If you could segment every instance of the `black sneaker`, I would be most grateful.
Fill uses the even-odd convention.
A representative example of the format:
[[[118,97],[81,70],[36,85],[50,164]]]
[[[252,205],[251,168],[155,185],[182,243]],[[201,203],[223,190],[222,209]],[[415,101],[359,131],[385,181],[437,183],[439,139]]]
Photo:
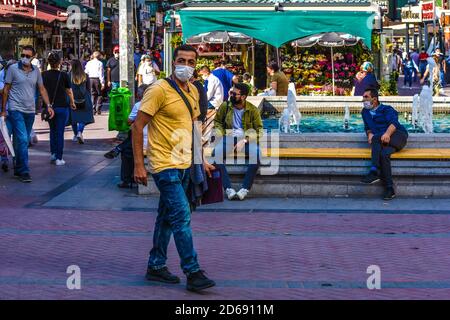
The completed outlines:
[[[389,188],[387,188],[385,193],[383,197],[384,200],[391,200],[395,198],[396,196],[394,189],[391,187]]]
[[[180,283],[180,278],[177,276],[170,273],[167,267],[158,270],[154,270],[149,268],[147,270],[146,279],[150,281],[156,281],[166,283],[175,284]]]
[[[361,179],[361,182],[367,184],[372,184],[380,181],[380,178],[375,172],[371,171],[365,176]]]
[[[21,182],[26,183],[31,183],[32,181],[31,177],[29,173],[24,173],[26,174],[22,174],[19,179],[20,179]]]
[[[104,154],[104,157],[109,159],[113,159],[119,156],[120,152],[116,149],[112,149],[112,150]]]
[[[204,271],[200,270],[200,271],[192,273],[187,276],[187,290],[190,291],[196,292],[215,286],[216,284],[214,281],[208,278],[204,275]]]

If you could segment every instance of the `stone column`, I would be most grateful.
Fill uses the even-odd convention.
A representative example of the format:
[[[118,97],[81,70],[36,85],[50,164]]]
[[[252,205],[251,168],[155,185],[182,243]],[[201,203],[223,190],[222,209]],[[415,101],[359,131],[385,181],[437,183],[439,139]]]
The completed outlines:
[[[134,105],[134,95],[135,77],[134,58],[133,60],[134,52],[133,20],[133,0],[119,0],[119,32],[120,54],[120,81],[121,87],[128,87],[132,93],[132,102]]]

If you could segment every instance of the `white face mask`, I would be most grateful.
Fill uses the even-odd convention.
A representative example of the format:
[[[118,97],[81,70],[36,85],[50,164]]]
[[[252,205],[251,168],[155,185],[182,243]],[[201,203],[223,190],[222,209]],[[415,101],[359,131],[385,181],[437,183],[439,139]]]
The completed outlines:
[[[368,110],[374,109],[373,108],[373,106],[371,102],[369,101],[364,101],[363,103],[363,107]]]
[[[188,82],[190,78],[192,78],[193,75],[195,70],[192,67],[184,65],[175,65],[175,69],[174,74],[177,79],[184,83]]]
[[[31,63],[31,59],[24,57],[25,58],[21,58],[21,62],[25,65],[30,65]]]

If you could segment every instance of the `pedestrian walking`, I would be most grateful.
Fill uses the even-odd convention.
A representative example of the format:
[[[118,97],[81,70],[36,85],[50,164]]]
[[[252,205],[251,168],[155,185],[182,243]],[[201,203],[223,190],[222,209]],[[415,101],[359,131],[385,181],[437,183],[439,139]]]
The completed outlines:
[[[143,62],[140,65],[137,74],[138,82],[138,86],[145,85],[151,85],[157,81],[157,77],[160,73],[159,67],[157,65],[152,59],[153,58],[149,55],[143,55],[142,58]]]
[[[217,111],[224,101],[224,88],[220,80],[215,75],[211,73],[209,66],[204,66],[200,69],[199,73],[202,77],[204,81],[204,86],[207,93],[208,105],[209,109],[214,109]]]
[[[54,112],[50,104],[46,88],[44,87],[42,75],[39,70],[32,65],[31,61],[36,52],[32,46],[24,46],[22,50],[21,59],[18,63],[9,67],[5,77],[5,85],[3,93],[2,108],[0,115],[4,117],[9,121],[13,136],[13,144],[16,157],[15,158],[14,175],[18,177],[22,182],[27,183],[32,182],[29,165],[28,156],[28,149],[29,139],[35,118],[35,92],[37,87],[46,105],[46,107],[44,111],[50,119],[54,117]]]
[[[410,88],[412,87],[413,77],[413,73],[417,73],[418,71],[418,67],[415,62],[411,59],[409,54],[403,62],[404,78],[404,86],[405,88],[408,83]]]
[[[103,63],[99,60],[101,57],[101,53],[97,51],[93,55],[93,59],[87,63],[85,69],[85,73],[89,76],[90,80],[91,94],[92,98],[92,102],[94,109],[94,114],[96,113],[101,116],[102,105],[103,101],[102,91],[105,87],[104,68]]]
[[[108,87],[112,90],[116,89],[120,87],[120,68],[119,51],[120,49],[118,45],[114,47],[113,52],[113,57],[111,57],[108,61],[106,66],[107,74],[107,81]]]
[[[56,115],[49,121],[50,133],[50,150],[51,156],[50,161],[58,166],[66,165],[63,159],[64,139],[65,128],[68,123],[70,112],[69,108],[76,109],[70,81],[68,74],[59,70],[61,65],[61,58],[57,53],[51,52],[48,57],[48,61],[51,67],[51,71],[45,71],[42,75],[44,85],[51,98],[51,105]]]
[[[74,135],[72,141],[77,142],[80,144],[84,144],[84,140],[83,133],[86,125],[90,124],[95,122],[93,112],[93,106],[90,91],[90,81],[89,76],[85,73],[79,60],[72,60],[71,65],[70,81],[75,103],[76,109],[71,109],[71,116],[70,116],[72,128]]]
[[[423,49],[422,47],[421,52],[419,55],[419,67],[420,79],[424,79],[424,77],[428,63],[427,60],[429,57],[424,47]]]
[[[206,277],[205,273],[201,270],[193,242],[192,230],[190,224],[191,216],[190,201],[187,194],[190,180],[190,168],[193,163],[193,155],[192,151],[194,122],[200,116],[199,95],[195,86],[189,82],[193,75],[197,61],[197,50],[191,46],[183,45],[175,49],[173,56],[173,67],[174,73],[168,79],[160,80],[147,89],[135,122],[132,127],[134,162],[134,178],[137,183],[147,185],[147,170],[144,165],[143,148],[143,129],[148,124],[149,145],[147,156],[153,178],[160,192],[160,199],[153,240],[153,247],[150,253],[146,278],[151,281],[156,281],[168,283],[180,283],[180,278],[170,273],[167,267],[167,249],[172,233],[181,261],[181,266],[187,278],[187,289],[191,291],[199,291],[214,286],[215,282]],[[213,167],[205,162],[203,167],[210,177]],[[201,131],[196,122],[195,129]]]

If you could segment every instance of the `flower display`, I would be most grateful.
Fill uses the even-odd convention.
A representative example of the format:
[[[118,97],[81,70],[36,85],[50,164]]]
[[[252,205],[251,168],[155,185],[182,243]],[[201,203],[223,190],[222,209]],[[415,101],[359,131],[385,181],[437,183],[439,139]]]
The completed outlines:
[[[358,63],[361,59],[370,57],[370,53],[360,52],[357,51],[357,57],[352,51],[335,53],[331,56],[328,48],[322,48],[320,49],[312,49],[302,50],[301,54],[290,55],[285,53],[282,57],[282,63],[281,68],[287,75],[290,79],[296,83],[297,93],[301,95],[332,95],[333,69],[331,60],[333,58],[334,68],[335,95],[350,95],[354,80],[359,70],[359,65]]]

